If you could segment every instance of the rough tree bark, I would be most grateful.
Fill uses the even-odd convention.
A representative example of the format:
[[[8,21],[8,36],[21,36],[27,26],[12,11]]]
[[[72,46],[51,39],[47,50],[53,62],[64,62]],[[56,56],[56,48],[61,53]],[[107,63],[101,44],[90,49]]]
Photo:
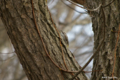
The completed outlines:
[[[62,51],[60,45],[60,38],[51,20],[49,12],[47,8],[46,0],[34,0],[33,2],[34,6],[34,10],[36,22],[38,26],[40,34],[43,40],[43,42],[42,44],[41,39],[39,35],[36,27],[34,21],[32,12],[33,10],[31,6],[32,6],[32,0],[0,0],[0,15],[3,22],[6,26],[6,29],[8,34],[15,49],[15,51],[20,61],[27,76],[29,80],[64,80],[68,79],[72,77],[71,73],[70,73],[63,71],[54,65],[56,64],[61,68],[65,70],[67,70],[64,64],[62,56]],[[68,49],[64,41],[62,39],[61,45],[62,43],[63,52],[65,59],[65,61],[69,71],[77,71],[81,68],[80,67],[76,62],[70,51]],[[78,79],[83,80],[87,80],[86,75],[85,77],[84,73],[81,73],[78,77]],[[46,47],[46,50],[51,58],[51,59],[48,57],[45,51],[45,49]],[[45,48],[43,46],[43,43],[44,43],[45,44]],[[53,60],[55,64],[53,64],[52,60]]]
[[[92,25],[94,33],[94,52],[95,52],[99,44],[100,46],[101,42],[103,39],[104,37],[104,43],[102,43],[102,46],[95,57],[94,56],[93,70],[103,70],[101,71],[92,72],[92,75],[91,80],[106,80],[115,79],[120,80],[120,50],[119,45],[120,47],[120,42],[118,38],[118,43],[117,43],[117,39],[118,34],[114,33],[119,31],[120,19],[120,0],[86,0],[85,5],[84,5],[88,10],[88,11],[92,18],[92,21],[93,25]],[[72,0],[75,2],[80,3],[76,1],[78,0]],[[103,5],[98,8],[98,7],[100,4]],[[117,46],[115,49],[116,44],[116,42],[117,44]],[[104,32],[105,34],[105,39],[104,36]],[[94,9],[96,8],[97,10]],[[105,29],[105,33],[104,31]],[[112,4],[109,4],[110,3]],[[110,5],[107,5],[108,4]]]
[[[118,30],[118,29],[120,22],[120,0],[114,0],[114,2],[106,7],[104,8],[103,8],[105,15],[105,19],[104,16],[103,12],[100,9],[96,11],[90,12],[90,13],[92,17],[92,21],[93,25],[92,25],[94,33],[94,51],[95,51],[97,47],[100,43],[103,38],[104,34],[103,35],[104,31],[103,33],[104,26],[105,28],[105,39],[103,44],[96,56],[95,55],[93,66],[93,70],[101,70],[102,68],[102,71],[98,72],[92,72],[92,75],[91,80],[113,80],[111,79],[112,77],[114,61],[115,46],[117,39],[117,35],[119,34],[112,32],[112,30],[117,32]],[[114,80],[120,80],[120,50],[119,45],[120,47],[120,39],[117,45],[116,52],[116,59],[115,59],[116,61],[114,69]],[[92,9],[93,8],[95,8],[98,7],[101,3],[103,6],[111,2],[113,0],[87,0],[87,6]],[[105,20],[105,26],[104,24],[104,18]]]

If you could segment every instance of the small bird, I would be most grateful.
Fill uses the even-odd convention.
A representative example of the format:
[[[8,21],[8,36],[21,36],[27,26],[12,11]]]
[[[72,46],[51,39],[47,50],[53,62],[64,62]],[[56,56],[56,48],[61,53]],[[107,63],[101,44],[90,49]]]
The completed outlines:
[[[69,44],[68,37],[65,32],[61,31],[61,34],[62,38],[65,42],[68,48]]]

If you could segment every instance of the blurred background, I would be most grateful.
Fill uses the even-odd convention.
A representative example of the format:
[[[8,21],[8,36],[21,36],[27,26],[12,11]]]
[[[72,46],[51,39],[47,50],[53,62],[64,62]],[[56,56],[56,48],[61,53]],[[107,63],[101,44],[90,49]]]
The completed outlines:
[[[93,47],[94,43],[93,34],[94,36],[92,29],[92,25],[90,16],[87,14],[86,10],[83,9],[69,2],[60,0],[48,0],[48,6],[51,13],[53,19],[55,23],[56,24],[59,31],[62,31],[66,33],[68,37],[69,41],[69,47],[70,51],[74,54],[75,58],[78,62],[81,67],[83,66],[92,55],[93,53]],[[14,51],[14,49],[8,36],[4,26],[5,26],[0,19],[0,80],[28,80],[17,57]],[[86,67],[85,71],[92,71],[92,61],[87,68]],[[86,74],[89,80],[91,73],[86,73]]]

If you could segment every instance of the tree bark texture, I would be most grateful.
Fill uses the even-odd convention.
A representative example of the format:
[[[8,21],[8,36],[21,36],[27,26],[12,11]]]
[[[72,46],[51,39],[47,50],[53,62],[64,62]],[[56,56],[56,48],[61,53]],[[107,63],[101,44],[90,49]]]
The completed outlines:
[[[111,31],[116,31],[117,33],[119,29],[120,19],[120,0],[115,0],[114,2],[106,7],[103,8],[104,14],[103,13],[100,7],[97,11],[90,11],[89,15],[90,14],[92,18],[92,25],[94,33],[94,51],[96,51],[97,47],[101,42],[104,36],[104,26],[105,28],[105,39],[103,44],[102,45],[102,46],[98,52],[94,59],[93,67],[93,71],[96,70],[101,70],[103,71],[92,72],[92,75],[91,80],[111,80],[113,71],[114,59],[115,58],[116,61],[114,69],[114,80],[120,80],[120,68],[119,70],[120,66],[120,39],[117,45],[116,52],[116,59],[114,56],[115,52],[115,45],[117,41],[117,35],[119,34]],[[97,8],[101,3],[103,6],[106,5],[112,1],[113,0],[87,0],[87,4],[88,8],[93,9],[93,8]],[[105,17],[104,19],[104,15],[105,13]],[[104,21],[105,22],[105,26],[104,23]],[[105,21],[104,20],[105,18]]]
[[[31,0],[0,0],[0,15],[3,22],[6,26],[6,29],[8,34],[15,49],[15,51],[18,57],[29,80],[65,80],[71,78],[72,76],[71,74],[63,71],[56,67],[47,55],[45,51],[39,35],[38,34],[34,21],[32,11],[33,11],[31,6],[32,6]],[[35,17],[37,24],[39,28],[40,34],[41,35],[47,51],[54,62],[61,68],[67,70],[64,65],[62,55],[62,51],[60,47],[60,38],[55,28],[54,27],[50,17],[49,10],[48,12],[46,0],[33,0]],[[71,53],[68,49],[64,41],[62,39],[61,45],[62,43],[63,52],[65,57],[65,61],[69,71],[76,71],[80,69],[80,67],[76,62]],[[87,80],[86,75],[85,77],[84,73],[81,73],[78,77],[79,80]]]

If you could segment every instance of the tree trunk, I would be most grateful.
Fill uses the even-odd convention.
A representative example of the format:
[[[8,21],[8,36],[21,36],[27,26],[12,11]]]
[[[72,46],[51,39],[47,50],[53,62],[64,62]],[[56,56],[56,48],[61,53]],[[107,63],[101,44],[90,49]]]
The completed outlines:
[[[93,67],[93,71],[96,70],[103,70],[101,71],[92,72],[92,75],[91,80],[111,80],[111,79],[113,75],[114,80],[120,80],[120,50],[119,45],[120,47],[120,39],[118,42],[116,50],[115,51],[115,46],[117,42],[117,39],[118,33],[115,33],[114,31],[118,32],[119,28],[120,20],[120,0],[114,0],[114,2],[105,7],[103,7],[104,5],[106,5],[112,1],[113,0],[87,0],[88,7],[92,9],[97,7],[101,4],[102,4],[102,9],[101,9],[101,7],[96,11],[89,11],[91,16],[92,16],[92,21],[93,25],[92,25],[94,33],[94,51],[96,50],[98,46],[101,42],[104,37],[104,27],[105,29],[105,39],[103,44],[102,45],[102,46],[98,52],[94,59]],[[115,52],[116,54],[116,59],[115,56]],[[114,68],[114,63],[115,63],[115,67]],[[103,10],[103,11],[101,10],[104,9]],[[114,72],[113,70],[114,69]]]
[[[32,12],[33,12],[31,0],[0,0],[0,12],[1,18],[3,22],[6,26],[6,29],[8,34],[15,49],[15,51],[20,61],[27,76],[29,80],[64,80],[68,79],[72,77],[72,74],[66,71],[61,70],[61,68],[65,70],[67,70],[64,63],[63,58],[63,54],[64,54],[65,62],[67,67],[69,71],[78,71],[80,68],[78,64],[76,62],[70,51],[68,49],[64,41],[62,39],[61,44],[62,44],[62,48],[61,50],[60,43],[60,38],[51,20],[49,12],[47,8],[46,0],[34,0],[33,2],[34,8],[35,18],[38,28],[37,30],[34,20],[34,18]],[[82,73],[78,76],[78,79],[81,80],[87,80],[86,76]],[[63,53],[62,55],[62,50],[63,48]],[[43,38],[43,42],[41,41]],[[44,43],[45,45],[45,46],[43,45]],[[40,37],[41,34],[41,39]],[[40,35],[39,33],[40,31]]]

